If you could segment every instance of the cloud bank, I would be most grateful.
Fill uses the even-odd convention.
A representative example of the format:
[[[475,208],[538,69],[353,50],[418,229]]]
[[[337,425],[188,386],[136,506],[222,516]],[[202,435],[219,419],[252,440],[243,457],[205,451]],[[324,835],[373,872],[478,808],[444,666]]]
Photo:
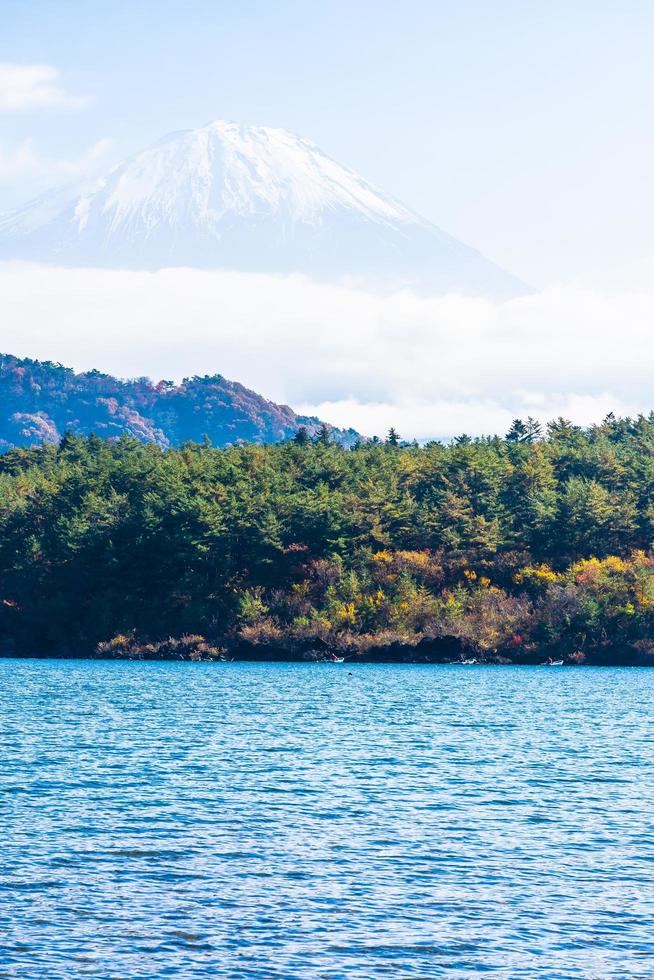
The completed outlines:
[[[89,99],[71,95],[58,82],[60,74],[58,69],[48,64],[20,65],[0,62],[0,111],[20,111],[38,108],[60,108],[73,109],[82,108],[88,104]]]
[[[563,415],[585,425],[609,413],[634,414],[654,408],[654,392],[651,379],[654,368],[654,293],[562,287],[503,303],[453,296],[425,299],[406,291],[384,296],[345,286],[320,285],[300,277],[281,278],[234,273],[171,269],[155,273],[55,268],[21,263],[0,263],[0,349],[18,355],[60,361],[79,370],[95,367],[119,375],[177,379],[194,373],[220,373],[273,398],[342,426],[351,425],[367,434],[382,434],[393,424],[406,438],[446,438],[464,431],[470,434],[504,433],[514,417],[531,415],[544,420]]]

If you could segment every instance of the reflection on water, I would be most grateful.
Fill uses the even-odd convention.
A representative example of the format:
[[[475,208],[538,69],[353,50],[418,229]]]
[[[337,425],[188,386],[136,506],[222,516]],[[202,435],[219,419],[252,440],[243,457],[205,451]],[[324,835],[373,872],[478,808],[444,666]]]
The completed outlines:
[[[653,765],[654,671],[529,668],[239,664],[133,664],[0,660],[2,825],[0,927],[0,977],[40,978],[103,977],[413,978],[494,976],[503,978],[648,977],[654,976],[654,900]]]

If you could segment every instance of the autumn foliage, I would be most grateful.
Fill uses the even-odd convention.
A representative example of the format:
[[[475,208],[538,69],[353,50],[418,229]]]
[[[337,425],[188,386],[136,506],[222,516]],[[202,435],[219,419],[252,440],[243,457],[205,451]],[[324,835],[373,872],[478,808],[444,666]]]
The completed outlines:
[[[245,445],[222,449],[191,443],[169,450],[128,437],[115,440],[68,435],[58,443],[8,451],[0,459],[0,650],[17,654],[88,654],[96,650],[107,656],[155,655],[212,657],[215,650],[238,656],[313,656],[316,651],[337,648],[352,656],[463,656],[530,663],[554,652],[570,662],[649,662],[654,643],[654,417],[631,420],[610,419],[585,431],[559,419],[543,434],[529,430],[506,437],[413,446],[364,442],[347,451],[324,435],[265,446]]]

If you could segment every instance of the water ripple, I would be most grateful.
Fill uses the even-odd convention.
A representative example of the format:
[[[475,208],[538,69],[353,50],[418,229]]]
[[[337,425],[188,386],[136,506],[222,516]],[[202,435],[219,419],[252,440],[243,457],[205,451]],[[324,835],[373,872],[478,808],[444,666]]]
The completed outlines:
[[[654,672],[641,670],[388,666],[357,666],[349,672],[331,665],[94,663],[51,661],[1,661],[0,666],[0,787],[4,833],[0,861],[0,978],[196,978],[439,978],[651,978],[654,974],[654,828],[651,823],[654,800]]]

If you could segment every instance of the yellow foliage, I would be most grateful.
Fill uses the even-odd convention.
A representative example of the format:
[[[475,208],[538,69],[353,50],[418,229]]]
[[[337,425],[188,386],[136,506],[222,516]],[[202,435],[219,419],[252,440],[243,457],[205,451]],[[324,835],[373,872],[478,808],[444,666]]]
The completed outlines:
[[[355,604],[352,602],[346,602],[337,611],[337,617],[341,623],[353,624],[356,620],[356,613]]]
[[[629,564],[622,559],[616,556],[607,556],[602,563],[602,564],[605,569],[609,571],[623,573],[629,569]]]
[[[108,643],[107,645],[111,650],[129,646],[132,638],[124,634],[117,634]]]
[[[529,566],[516,573],[513,577],[514,582],[518,584],[528,583],[527,584],[547,585],[560,580],[561,576],[555,572],[546,564],[541,564],[536,566]]]
[[[571,566],[568,572],[568,577],[576,582],[599,583],[603,578],[615,576],[629,577],[643,571],[651,575],[651,569],[647,558],[642,551],[636,553],[629,559],[623,559],[617,556],[610,555],[602,559],[595,557],[578,561]]]
[[[428,553],[420,551],[398,550],[395,556],[403,562],[413,565],[415,567],[427,567],[430,563],[430,557]]]

